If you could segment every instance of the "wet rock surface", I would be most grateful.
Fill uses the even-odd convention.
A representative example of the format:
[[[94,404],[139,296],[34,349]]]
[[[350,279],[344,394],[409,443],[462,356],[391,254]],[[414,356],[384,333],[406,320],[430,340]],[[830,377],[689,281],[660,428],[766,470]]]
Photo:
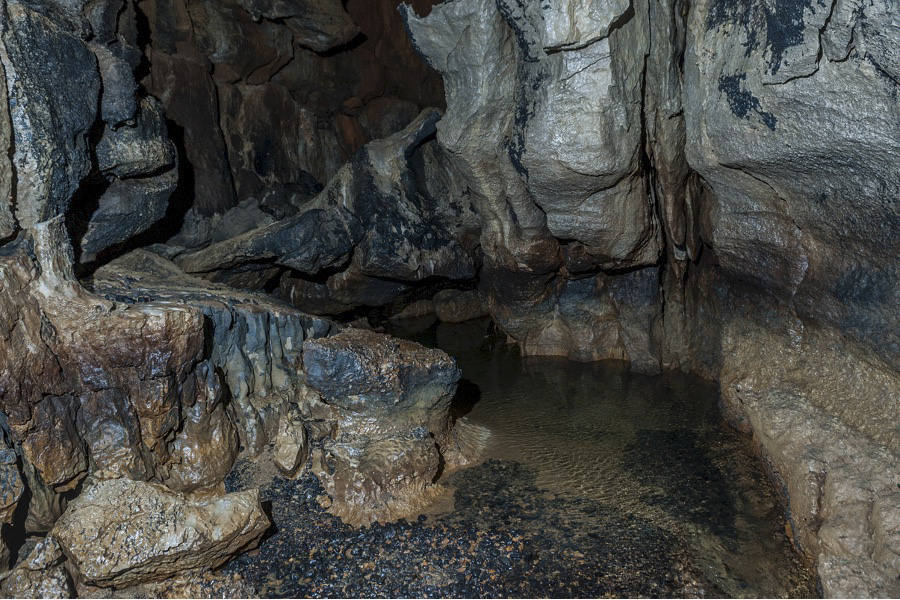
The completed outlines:
[[[227,561],[230,556],[253,547],[270,525],[261,507],[257,490],[250,490],[206,500],[190,500],[157,484],[118,479],[101,482],[89,487],[71,504],[50,533],[69,558],[81,582],[97,586],[120,587],[148,581],[163,580],[185,571],[214,568]]]
[[[447,491],[422,517],[352,528],[326,512],[326,491],[310,474],[293,481],[278,476],[263,486],[262,497],[271,502],[275,532],[261,544],[259,555],[239,557],[225,571],[239,573],[263,595],[278,597],[307,596],[436,597],[761,596],[816,596],[815,577],[805,560],[793,551],[784,532],[779,502],[747,440],[723,424],[716,413],[714,387],[672,374],[661,379],[641,378],[613,365],[586,366],[544,359],[521,362],[512,352],[480,346],[486,329],[469,325],[452,328],[442,325],[419,338],[453,353],[475,382],[462,387],[456,404],[468,413],[463,420],[491,429],[486,461],[441,479]],[[227,482],[229,490],[259,483],[252,463],[239,463]]]
[[[441,351],[424,347],[416,343],[365,330],[347,329],[336,336],[304,342],[303,360],[308,384],[334,412],[335,428],[332,438],[313,451],[312,468],[333,500],[331,511],[349,523],[368,523],[374,520],[389,520],[415,511],[427,504],[440,489],[434,485],[451,456],[440,449],[451,440],[450,404],[460,375],[454,360]]]
[[[419,351],[407,353],[413,371],[344,381],[336,368],[307,386],[301,343],[337,332],[335,321],[304,315],[297,308],[371,328],[404,314],[455,321],[487,312],[523,353],[590,361],[615,358],[646,374],[680,368],[720,382],[725,417],[755,441],[787,501],[791,540],[816,563],[824,595],[898,595],[898,339],[898,46],[892,2],[671,0],[622,2],[477,0],[417,1],[397,12],[397,0],[141,0],[7,0],[0,3],[0,448],[0,571],[12,566],[18,594],[65,593],[58,558],[31,557],[32,546],[88,487],[125,478],[193,494],[217,493],[241,449],[268,464],[273,443],[282,469],[299,473],[307,462],[333,496],[332,513],[379,498],[379,511],[414,490],[403,510],[415,514],[426,499],[444,497],[433,480],[472,460],[494,434],[464,418],[450,430],[448,369],[419,369]],[[598,449],[616,438],[642,522],[691,524],[714,542],[699,564],[721,565],[742,522],[741,502],[708,502],[679,482],[728,495],[731,489],[715,447],[740,452],[707,431],[638,427],[626,441],[599,425],[540,448],[544,458],[576,439],[591,439]],[[372,338],[351,353],[372,361],[333,355],[354,374],[375,372],[386,338]],[[653,446],[667,448],[679,477],[662,476]],[[739,596],[741,576],[716,580],[717,589]],[[549,477],[537,464],[536,487]],[[342,513],[366,523],[373,514]]]

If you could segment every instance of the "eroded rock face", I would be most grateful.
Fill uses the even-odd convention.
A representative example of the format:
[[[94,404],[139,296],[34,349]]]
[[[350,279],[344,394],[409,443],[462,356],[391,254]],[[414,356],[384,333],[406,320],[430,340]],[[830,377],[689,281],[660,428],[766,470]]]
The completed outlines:
[[[232,465],[224,457],[233,457],[237,446],[228,441],[236,430],[243,446],[252,453],[259,453],[267,443],[275,439],[279,421],[287,406],[301,396],[305,389],[302,371],[301,355],[304,340],[324,336],[336,331],[336,325],[329,320],[307,315],[285,304],[258,294],[245,293],[186,274],[170,261],[148,251],[138,250],[109,263],[94,273],[93,290],[106,297],[137,306],[149,299],[171,306],[193,306],[205,316],[210,336],[210,370],[198,384],[198,399],[186,416],[188,424],[175,443],[182,453],[191,456],[208,454],[212,449],[219,448],[219,468],[204,478],[220,482]],[[230,399],[219,398],[213,385],[214,371],[220,373],[230,393]]]
[[[642,371],[681,367],[721,381],[726,416],[753,435],[786,489],[796,544],[816,559],[827,595],[898,595],[897,417],[900,344],[898,321],[898,43],[891,2],[785,0],[762,2],[448,0],[400,8],[414,43],[445,84],[416,57],[389,0],[67,2],[6,0],[0,11],[0,324],[0,514],[29,533],[49,531],[80,487],[131,486],[144,494],[135,500],[176,514],[187,501],[169,490],[209,494],[220,486],[240,447],[257,454],[274,441],[276,463],[289,474],[301,470],[309,453],[341,516],[362,523],[417,508],[447,459],[447,404],[458,374],[447,357],[373,333],[339,330],[332,321],[302,314],[351,315],[371,306],[398,315],[434,313],[448,322],[487,313],[528,354],[554,354],[579,360],[624,359]],[[262,524],[227,540],[187,537],[207,550],[163,559],[165,552],[99,565],[100,544],[78,548],[85,584],[122,585],[223,560]],[[65,594],[59,557],[49,542],[4,582],[8,594]],[[172,245],[113,256],[160,233],[161,223]],[[234,288],[275,290],[295,306]],[[87,289],[74,276],[78,264],[96,269]],[[81,496],[68,509],[80,511],[101,496]],[[238,502],[226,523],[251,510]]]
[[[192,501],[157,484],[118,479],[98,483],[89,487],[73,501],[50,533],[69,558],[79,577],[89,585],[120,586],[165,579],[185,570],[217,567],[237,552],[254,546],[270,524],[262,509],[256,490],[239,492],[204,501]]]
[[[75,487],[89,471],[112,477],[127,476],[139,478],[163,477],[172,458],[169,443],[181,424],[181,405],[192,405],[204,350],[203,316],[194,308],[146,304],[126,309],[89,293],[77,284],[71,272],[71,254],[63,251],[68,241],[60,218],[35,228],[33,236],[21,239],[4,258],[4,309],[12,309],[1,318],[7,335],[0,347],[4,359],[3,380],[3,409],[13,441],[20,446],[23,458],[34,468],[40,482],[58,494]]]
[[[615,311],[602,292],[581,291],[602,288],[592,276],[600,270],[633,269],[657,264],[661,251],[660,227],[642,161],[642,104],[643,62],[649,46],[648,28],[627,3],[613,3],[602,10],[523,3],[444,2],[423,19],[410,8],[401,9],[418,48],[445,78],[448,111],[437,127],[437,140],[456,177],[462,179],[481,218],[480,241],[484,253],[483,290],[493,318],[530,354],[561,354],[575,359],[626,358],[651,371],[659,368],[645,342],[640,350],[625,347],[621,331],[642,329],[642,338],[650,339],[650,320],[635,321]],[[588,313],[598,332],[585,335],[581,319]]]
[[[273,186],[302,184],[309,177],[324,185],[362,145],[406,126],[422,108],[442,103],[441,79],[427,68],[406,37],[395,9],[398,0],[354,0],[342,3],[336,0],[225,0],[152,0],[139,4],[150,28],[149,72],[141,83],[163,101],[168,117],[176,124],[173,134],[182,134],[186,159],[194,168],[192,197],[200,215],[208,219]],[[209,241],[200,239],[190,246],[199,247]]]
[[[685,151],[690,164],[716,193],[704,211],[708,229],[705,238],[714,248],[719,263],[728,274],[747,279],[790,300],[801,318],[821,321],[864,344],[897,368],[900,344],[896,306],[900,296],[897,270],[900,182],[900,151],[896,142],[900,133],[900,109],[897,102],[898,57],[895,43],[887,43],[895,20],[889,3],[879,1],[856,9],[846,2],[751,2],[740,6],[714,1],[691,3],[684,76],[684,106],[688,132]]]
[[[441,351],[425,348],[415,343],[364,330],[347,329],[336,336],[305,342],[303,359],[309,385],[334,412],[336,427],[331,437],[313,454],[313,468],[333,500],[332,511],[346,521],[360,523],[396,518],[416,510],[427,502],[441,464],[440,444],[446,441],[450,432],[449,406],[460,374],[455,362]]]
[[[474,276],[474,262],[452,231],[428,210],[413,182],[409,155],[433,132],[440,113],[427,109],[405,129],[386,139],[370,143],[330,181],[327,187],[295,215],[196,251],[180,255],[175,260],[186,272],[199,274],[229,272],[249,265],[272,264],[291,270],[281,282],[282,292],[296,307],[315,312],[343,312],[359,306],[385,304],[396,298],[413,284],[429,278],[467,279]],[[320,272],[335,272],[324,283],[309,279]]]

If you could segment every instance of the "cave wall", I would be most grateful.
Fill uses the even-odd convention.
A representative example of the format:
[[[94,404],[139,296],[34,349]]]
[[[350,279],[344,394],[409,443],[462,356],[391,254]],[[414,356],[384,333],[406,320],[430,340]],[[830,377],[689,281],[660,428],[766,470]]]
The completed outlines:
[[[898,256],[900,147],[896,18],[890,1],[596,1],[454,0],[397,7],[397,2],[126,0],[100,1],[2,0],[0,155],[0,406],[3,412],[3,518],[10,527],[27,488],[26,529],[46,532],[83,481],[126,476],[189,492],[218,486],[241,446],[257,453],[276,437],[291,402],[304,405],[300,421],[326,423],[306,398],[299,343],[336,332],[336,323],[300,311],[352,319],[375,310],[381,315],[435,313],[447,321],[488,313],[525,354],[627,360],[637,370],[686,369],[720,381],[724,414],[736,426],[752,433],[785,494],[796,545],[815,559],[826,595],[897,595],[900,543],[898,473],[900,380]],[[235,288],[272,292],[283,301]]]
[[[346,2],[346,11],[340,2],[277,2],[185,0],[143,0],[137,4],[143,26],[146,60],[140,83],[163,102],[175,135],[180,137],[193,182],[185,182],[197,218],[223,212],[262,193],[300,194],[305,198],[320,188],[365,142],[385,136],[405,126],[425,106],[442,106],[443,95],[440,77],[425,65],[402,32],[402,23],[392,0]],[[210,240],[191,240],[188,236],[181,238],[195,246]]]

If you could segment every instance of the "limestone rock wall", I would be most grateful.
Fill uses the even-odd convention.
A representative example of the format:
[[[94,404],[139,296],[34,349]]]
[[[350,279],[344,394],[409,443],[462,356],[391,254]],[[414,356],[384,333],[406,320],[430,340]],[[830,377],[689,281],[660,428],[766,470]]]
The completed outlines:
[[[161,102],[140,87],[134,75],[141,71],[144,25],[133,1],[3,0],[0,4],[0,60],[4,103],[0,109],[0,174],[0,447],[2,522],[0,566],[7,595],[68,595],[87,586],[120,588],[220,565],[236,553],[252,548],[270,526],[254,489],[224,496],[224,480],[240,451],[256,455],[276,439],[284,415],[310,409],[302,362],[303,342],[337,332],[335,322],[305,314],[272,298],[190,277],[165,258],[171,247],[125,252],[159,238],[157,229],[173,218],[173,194],[185,181],[185,166],[206,168],[185,163]],[[299,7],[248,3],[248,10],[288,21],[313,48],[329,47],[357,30],[338,4],[309,2]],[[19,553],[26,537],[45,536],[31,554]],[[331,433],[327,422],[310,437],[318,444]],[[168,522],[166,530],[157,530],[160,517]]]
[[[379,500],[425,490],[439,456],[423,435],[449,435],[439,420],[359,440],[335,424],[386,416],[369,406],[353,411],[307,386],[302,348],[341,329],[332,319],[434,313],[449,320],[487,312],[526,354],[625,360],[644,372],[677,367],[721,381],[724,414],[754,436],[785,490],[798,547],[816,558],[826,595],[898,595],[897,471],[900,347],[898,265],[900,174],[897,16],[891,0],[754,0],[736,3],[719,0],[425,0],[398,9],[394,0],[139,0],[0,0],[0,425],[3,521],[29,532],[48,532],[79,489],[123,478],[194,495],[215,493],[241,447],[254,454],[275,441],[279,466],[295,472],[310,454],[349,515],[367,494]],[[413,480],[393,490],[381,458],[401,446]],[[253,541],[263,529],[254,516],[250,536],[223,541],[226,554]],[[43,563],[59,575],[59,559],[48,541]],[[33,570],[21,565],[15,580],[31,590]],[[356,470],[367,470],[361,489],[344,486]],[[369,463],[349,459],[362,446],[373,449]],[[451,390],[450,377],[432,399],[441,406]],[[323,467],[330,456],[341,476]]]

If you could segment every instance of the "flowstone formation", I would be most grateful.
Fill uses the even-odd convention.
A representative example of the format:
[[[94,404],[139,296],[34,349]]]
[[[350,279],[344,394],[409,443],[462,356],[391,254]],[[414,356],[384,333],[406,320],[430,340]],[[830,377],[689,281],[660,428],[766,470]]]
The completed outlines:
[[[366,330],[389,318],[420,317],[455,322],[486,315],[526,354],[624,360],[641,372],[682,369],[719,381],[725,417],[752,434],[785,498],[795,546],[815,560],[825,595],[900,596],[900,427],[900,341],[898,267],[900,172],[899,42],[893,2],[665,0],[418,0],[411,6],[392,0],[0,0],[0,502],[3,590],[10,594],[97,594],[99,588],[146,584],[187,568],[193,576],[256,544],[267,527],[252,496],[225,496],[223,481],[241,452],[296,477],[310,465],[331,497],[331,511],[355,523],[394,518],[427,502],[441,473],[471,459],[473,444],[447,417],[459,372],[448,356]],[[171,523],[183,544],[175,554],[148,538],[145,555],[120,548],[123,562],[97,569],[93,536],[136,507],[197,517]],[[96,523],[75,518],[99,503],[111,507]],[[136,494],[133,507],[112,496],[117,485]],[[150,522],[121,525],[151,536]]]
[[[274,450],[286,471],[301,471],[311,449],[320,448],[338,426],[320,415],[324,405],[304,380],[303,345],[308,339],[336,334],[341,327],[331,320],[307,315],[277,299],[190,276],[165,257],[174,255],[169,247],[142,248],[169,222],[184,175],[185,155],[171,137],[163,104],[140,88],[134,75],[143,60],[136,3],[122,1],[75,3],[11,0],[0,3],[0,88],[4,101],[0,115],[0,140],[4,144],[0,209],[0,492],[2,592],[15,596],[95,596],[121,592],[143,595],[161,580],[203,581],[209,571],[256,545],[270,526],[255,489],[225,495],[223,482],[240,453],[253,456]],[[301,31],[315,31],[309,44],[337,44],[357,28],[337,3],[309,2],[280,17]],[[448,436],[447,406],[456,381],[448,379],[442,392],[446,401],[409,416],[408,425]],[[404,472],[412,489],[425,490],[436,474],[427,469],[427,482]],[[378,347],[383,336],[373,333],[361,343]],[[456,373],[453,361],[443,355],[434,358]]]

